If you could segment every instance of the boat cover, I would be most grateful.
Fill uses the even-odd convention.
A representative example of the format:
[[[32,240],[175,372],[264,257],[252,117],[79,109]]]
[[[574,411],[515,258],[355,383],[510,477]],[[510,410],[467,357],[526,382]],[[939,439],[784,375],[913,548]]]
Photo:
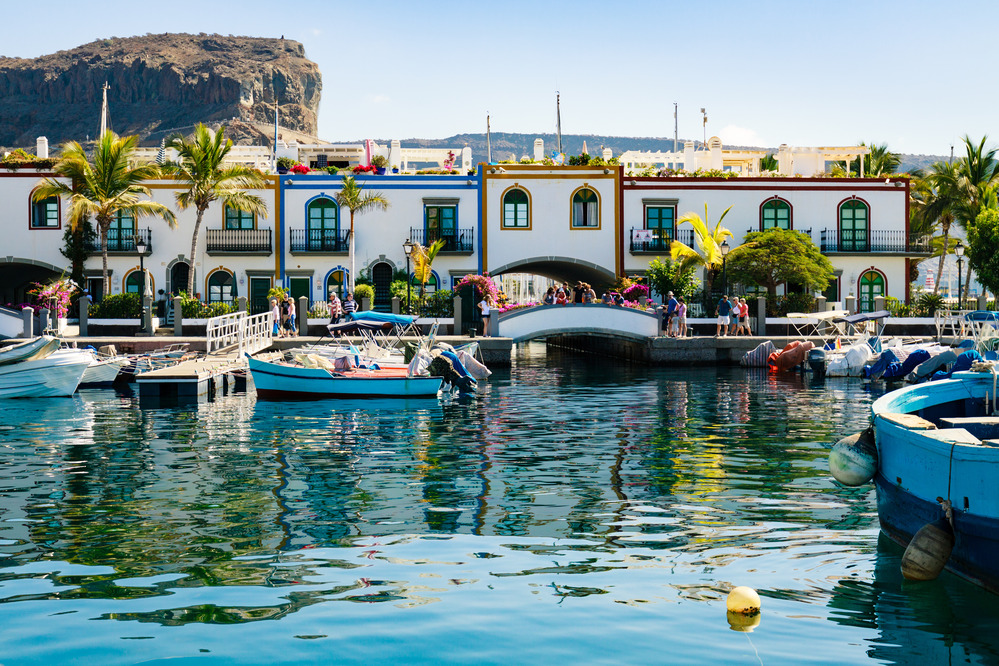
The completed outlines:
[[[417,318],[416,316],[402,315],[398,314],[384,313],[374,311],[352,312],[348,317],[348,322],[353,321],[375,322],[388,323],[395,325],[407,326],[413,323]]]
[[[974,362],[983,360],[981,355],[976,350],[970,350],[962,353],[957,358],[949,372],[939,371],[935,373],[929,380],[934,381],[944,379],[949,379],[954,372],[968,371]]]
[[[767,364],[771,372],[788,371],[792,370],[797,366],[803,363],[808,353],[815,345],[809,341],[793,341],[784,347],[781,351],[772,353],[768,358]]]
[[[777,351],[776,347],[772,341],[767,340],[759,345],[754,349],[745,353],[740,361],[741,365],[748,367],[766,367],[769,355]]]
[[[886,310],[879,311],[868,313],[862,313],[834,318],[833,321],[839,323],[843,323],[854,324],[874,320],[883,319],[891,316],[890,312]]]
[[[873,355],[871,348],[865,341],[846,347],[844,354],[833,356],[828,363],[826,373],[829,377],[844,376],[861,376],[864,366],[869,362]]]
[[[915,349],[911,353],[899,348],[889,348],[884,350],[876,361],[872,364],[864,366],[864,376],[868,378],[882,378],[886,380],[892,380],[901,379],[911,372],[921,363],[930,358],[930,353],[924,349]]]
[[[327,324],[326,328],[331,336],[352,334],[356,334],[363,330],[368,331],[389,331],[394,326],[389,322],[363,321],[349,321],[338,324]]]

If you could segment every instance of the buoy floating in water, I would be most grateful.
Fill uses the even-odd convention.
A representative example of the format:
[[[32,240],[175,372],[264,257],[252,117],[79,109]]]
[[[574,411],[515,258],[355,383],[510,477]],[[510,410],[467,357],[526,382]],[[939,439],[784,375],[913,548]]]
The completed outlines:
[[[870,482],[874,477],[877,470],[878,461],[877,450],[871,427],[840,440],[833,446],[829,456],[829,468],[832,475],[838,482],[846,486],[858,486]]]
[[[755,615],[759,614],[761,606],[760,598],[758,594],[754,589],[744,586],[739,586],[732,589],[728,595],[727,600],[727,610],[732,613],[736,613],[744,615]]]
[[[761,614],[750,615],[746,615],[729,611],[727,614],[727,619],[731,629],[737,631],[749,633],[761,624]]]
[[[946,515],[935,522],[924,525],[914,536],[906,548],[901,560],[901,571],[905,580],[926,581],[936,579],[944,568],[956,541],[950,519],[951,510],[949,501],[943,504]]]

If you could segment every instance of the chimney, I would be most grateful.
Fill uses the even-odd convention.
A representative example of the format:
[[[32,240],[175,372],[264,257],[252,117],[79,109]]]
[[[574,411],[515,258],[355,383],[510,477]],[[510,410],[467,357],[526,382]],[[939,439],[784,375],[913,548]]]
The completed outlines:
[[[41,136],[36,139],[36,156],[40,159],[47,159],[49,156],[49,152],[48,141],[46,137]]]

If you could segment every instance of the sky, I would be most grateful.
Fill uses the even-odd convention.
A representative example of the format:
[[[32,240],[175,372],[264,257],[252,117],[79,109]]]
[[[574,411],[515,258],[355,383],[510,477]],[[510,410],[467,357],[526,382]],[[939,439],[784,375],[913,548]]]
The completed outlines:
[[[7,26],[0,55],[31,58],[104,38],[167,32],[210,33],[287,38],[299,41],[324,75],[318,135],[327,140],[438,138],[484,131],[489,113],[493,132],[554,133],[556,94],[561,96],[562,133],[673,138],[673,104],[677,104],[680,139],[719,136],[726,145],[840,146],[872,141],[903,153],[947,155],[965,134],[999,143],[999,90],[996,86],[991,42],[999,16],[999,1],[843,0],[834,3],[745,1],[556,2],[518,0],[401,2],[394,1],[274,0],[172,0],[157,10],[140,10],[137,0],[16,2],[5,0],[3,7]]]

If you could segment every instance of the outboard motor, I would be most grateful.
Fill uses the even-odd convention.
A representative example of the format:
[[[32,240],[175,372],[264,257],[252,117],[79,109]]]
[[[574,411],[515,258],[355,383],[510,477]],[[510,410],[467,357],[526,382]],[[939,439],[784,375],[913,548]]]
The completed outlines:
[[[812,370],[815,377],[824,377],[826,368],[826,350],[819,348],[813,348],[808,353],[807,361]]]

